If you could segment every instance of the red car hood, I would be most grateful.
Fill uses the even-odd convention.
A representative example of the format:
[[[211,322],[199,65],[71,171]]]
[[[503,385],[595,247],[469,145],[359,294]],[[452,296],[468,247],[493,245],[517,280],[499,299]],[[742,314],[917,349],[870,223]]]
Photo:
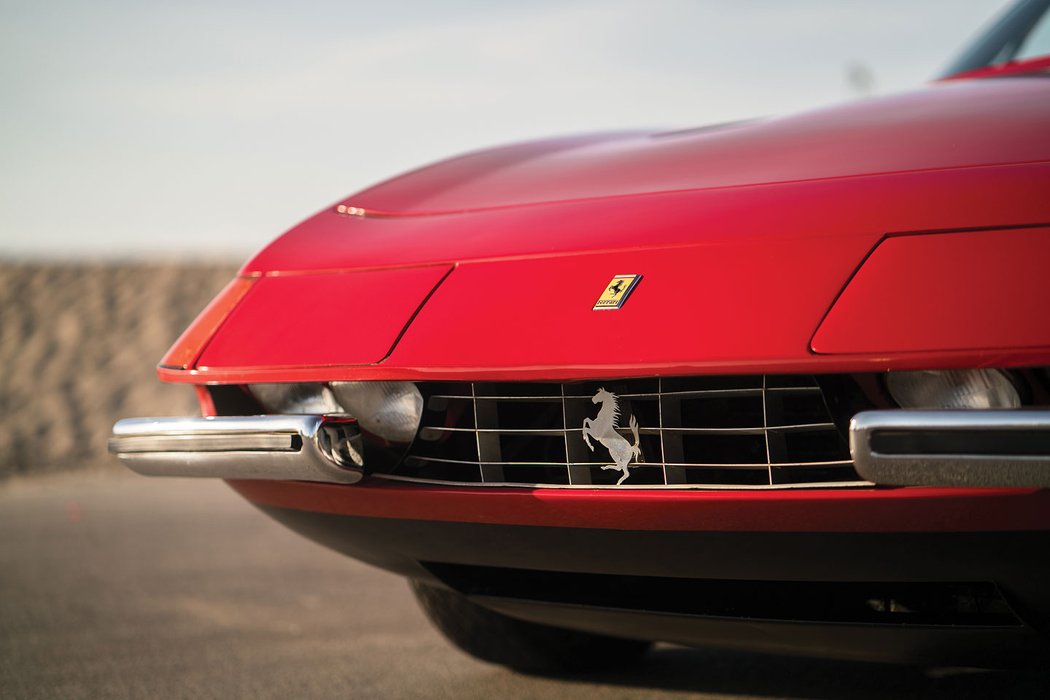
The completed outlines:
[[[445,161],[395,178],[348,198],[342,204],[365,209],[365,217],[338,215],[334,207],[318,213],[278,239],[244,267],[247,274],[295,270],[354,269],[617,249],[626,246],[696,244],[730,234],[725,209],[749,215],[771,185],[786,188],[850,182],[865,176],[930,176],[982,166],[1050,161],[1050,80],[1034,76],[944,82],[904,95],[862,101],[790,117],[664,134],[618,134],[548,140],[488,150]],[[867,208],[864,229],[871,232],[936,228],[977,226],[972,214],[959,216],[958,205],[895,207],[876,186],[864,186],[857,196],[882,198],[861,203]],[[800,214],[824,224],[835,202],[825,200]],[[790,235],[790,226],[764,224],[765,233]],[[836,229],[841,235],[861,232],[853,225]],[[676,225],[663,227],[657,219],[669,219]]]
[[[485,151],[449,160],[382,183],[348,199],[347,204],[378,211],[402,214],[440,213],[563,200],[791,181],[1050,159],[1050,84],[1039,76],[939,83],[911,93],[863,101],[789,117],[660,134],[637,133],[544,141]]]
[[[434,376],[639,376],[654,368],[785,371],[812,366],[811,337],[865,256],[888,234],[1029,226],[1050,222],[1050,81],[1034,77],[947,82],[901,96],[873,100],[788,118],[662,135],[628,134],[548,141],[491,150],[440,163],[376,186],[314,216],[282,236],[246,265],[244,274],[261,277],[197,362],[200,373],[218,381]],[[622,311],[594,312],[590,307],[617,274],[639,274],[643,279]],[[857,367],[889,367],[885,355],[849,359]]]

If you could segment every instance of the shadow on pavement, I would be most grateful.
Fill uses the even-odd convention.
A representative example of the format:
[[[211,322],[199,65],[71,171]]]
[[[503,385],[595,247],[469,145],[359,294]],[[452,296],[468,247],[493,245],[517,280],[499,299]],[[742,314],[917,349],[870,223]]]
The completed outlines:
[[[990,671],[971,669],[927,669],[916,667],[698,650],[674,647],[658,647],[638,667],[619,672],[578,675],[560,680],[570,682],[720,695],[761,696],[795,698],[892,698],[911,697],[934,698],[1050,698],[1050,672],[1031,670]]]

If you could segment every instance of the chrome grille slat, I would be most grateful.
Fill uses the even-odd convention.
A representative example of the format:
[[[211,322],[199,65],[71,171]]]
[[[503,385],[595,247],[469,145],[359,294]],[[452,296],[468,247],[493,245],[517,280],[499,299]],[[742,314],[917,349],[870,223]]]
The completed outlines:
[[[671,476],[672,473],[667,470],[669,466],[666,456],[663,434],[664,427],[663,412],[663,400],[657,401],[658,423],[658,429],[660,432],[660,451],[661,467],[663,474],[663,480],[665,484],[673,483]],[[663,378],[659,377],[657,381],[658,394],[663,394]]]
[[[719,389],[663,392],[633,393],[617,394],[621,398],[627,399],[634,398],[649,398],[654,399],[663,396],[713,396],[717,395],[730,396],[758,396],[763,392],[762,388],[750,388],[748,389]],[[583,395],[548,396],[540,395],[533,396],[485,395],[472,396],[468,395],[440,394],[432,394],[431,398],[472,400],[477,399],[483,400],[549,402],[554,402],[564,399],[590,400],[591,396]],[[820,393],[819,387],[813,386],[800,386],[798,387],[770,387],[765,390],[771,393],[781,392],[796,393]]]
[[[768,380],[766,376],[762,377],[762,409],[763,433],[765,451],[767,468],[768,470],[769,484],[773,485],[772,460],[769,437],[767,389]]]
[[[702,463],[698,462],[680,463],[669,463],[656,462],[642,464],[646,466],[691,467],[729,469],[739,468],[744,469],[767,469],[768,465],[764,463]],[[569,466],[592,467],[597,463],[591,462],[531,462],[490,462],[486,463],[507,467],[524,466]],[[819,462],[786,462],[775,464],[777,468],[851,466],[852,460],[838,460]],[[428,462],[479,466],[483,463],[478,461],[458,460],[445,458],[412,456],[413,460]]]
[[[483,466],[481,462],[481,441],[479,432],[475,432],[478,460],[479,460],[477,464],[480,478],[483,484],[485,481],[485,474]],[[478,423],[477,400],[475,396],[475,386],[472,382],[471,387],[471,396],[474,418],[474,425],[477,429]]]
[[[666,486],[697,487],[795,487],[799,484],[863,484],[853,470],[845,440],[832,421],[819,386],[811,377],[754,376],[744,377],[659,377],[601,382],[547,383],[419,383],[425,399],[424,423],[406,458],[389,475],[412,480],[493,485],[538,485],[602,488],[614,486],[620,469],[601,470],[612,462],[608,450],[599,443],[590,452],[582,439],[584,418],[594,419],[600,408],[591,399],[602,384],[618,398],[621,412],[615,431],[632,443],[629,417],[637,418],[641,456],[630,463],[630,475],[621,488]]]
[[[708,490],[743,490],[756,491],[790,489],[862,488],[875,486],[872,482],[860,480],[834,481],[798,482],[772,485],[766,484],[753,485],[739,484],[652,484],[631,486],[632,489],[657,490],[681,490],[685,489]],[[395,481],[433,485],[477,486],[476,482],[453,481],[404,476],[393,474],[379,473],[372,476]],[[516,482],[485,484],[494,487],[530,487],[576,489],[588,489],[596,487],[588,485],[566,485]]]
[[[830,430],[835,428],[834,423],[811,423],[809,424],[758,426],[725,428],[707,428],[685,427],[664,428],[656,427],[639,429],[641,434],[658,435],[664,432],[689,433],[701,434],[706,433],[715,434],[719,433],[732,434],[762,434],[767,431],[789,431]],[[482,429],[436,426],[425,426],[422,430],[437,432],[461,432],[501,434],[516,434],[559,435],[563,433],[582,433],[582,428],[538,429],[511,429],[489,428]],[[630,428],[616,428],[619,433],[626,435],[630,434]]]
[[[546,435],[560,435],[565,432],[581,432],[583,429],[508,429],[490,428],[480,429],[438,426],[427,426],[421,429],[425,431],[442,432],[465,432],[487,434],[523,434]]]

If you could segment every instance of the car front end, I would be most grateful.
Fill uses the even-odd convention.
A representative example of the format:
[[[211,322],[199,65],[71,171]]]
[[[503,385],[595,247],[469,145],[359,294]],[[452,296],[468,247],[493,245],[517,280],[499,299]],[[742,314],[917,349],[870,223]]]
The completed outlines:
[[[516,621],[605,637],[868,659],[985,665],[1045,660],[1050,641],[1050,370],[1050,325],[1043,322],[1050,293],[1050,92],[1044,78],[1013,74],[944,81],[912,93],[790,117],[675,133],[625,133],[522,144],[446,161],[359,193],[303,222],[258,254],[177,342],[159,368],[161,379],[195,386],[202,417],[121,421],[110,447],[128,466],[147,475],[218,477],[280,522],[334,549]]]

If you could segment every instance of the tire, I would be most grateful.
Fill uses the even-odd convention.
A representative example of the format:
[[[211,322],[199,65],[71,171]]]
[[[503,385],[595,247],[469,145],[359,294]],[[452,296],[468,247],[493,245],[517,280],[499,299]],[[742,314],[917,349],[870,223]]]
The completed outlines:
[[[622,639],[522,621],[491,611],[472,602],[461,594],[412,580],[410,586],[427,617],[447,640],[465,652],[481,660],[503,665],[520,672],[531,674],[558,674],[623,668],[640,660],[652,645],[648,642]]]

